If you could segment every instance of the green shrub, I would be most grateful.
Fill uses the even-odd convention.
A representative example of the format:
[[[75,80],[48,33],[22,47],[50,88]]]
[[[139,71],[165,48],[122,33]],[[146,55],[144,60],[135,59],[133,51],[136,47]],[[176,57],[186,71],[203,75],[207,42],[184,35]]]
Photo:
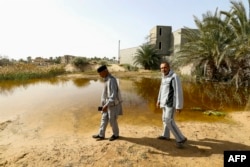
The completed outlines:
[[[138,71],[138,67],[130,65],[131,64],[124,64],[120,65],[123,66],[126,70],[131,71]]]

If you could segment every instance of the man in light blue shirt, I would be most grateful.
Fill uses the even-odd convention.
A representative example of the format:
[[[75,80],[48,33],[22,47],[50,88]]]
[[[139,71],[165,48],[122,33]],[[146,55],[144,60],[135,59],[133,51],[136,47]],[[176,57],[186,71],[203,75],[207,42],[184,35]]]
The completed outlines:
[[[119,129],[117,119],[118,119],[118,115],[122,115],[122,101],[120,92],[118,84],[116,78],[110,74],[106,66],[105,65],[98,67],[97,71],[102,78],[104,78],[105,83],[101,98],[101,111],[102,115],[101,122],[99,130],[99,134],[91,136],[99,140],[103,140],[105,137],[105,132],[108,124],[109,122],[112,128],[113,134],[109,139],[111,141],[115,140],[119,138]]]

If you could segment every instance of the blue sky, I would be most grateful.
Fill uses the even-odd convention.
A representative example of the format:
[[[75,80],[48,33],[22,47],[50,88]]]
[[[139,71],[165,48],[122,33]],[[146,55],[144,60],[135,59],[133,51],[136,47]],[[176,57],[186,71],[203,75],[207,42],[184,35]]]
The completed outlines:
[[[67,54],[72,55],[86,57],[104,57],[113,58],[118,56],[118,42],[120,39],[120,49],[138,46],[145,42],[145,38],[149,33],[150,29],[157,25],[163,25],[172,26],[172,32],[184,27],[195,28],[193,15],[201,19],[203,14],[210,10],[213,14],[216,9],[229,11],[231,6],[230,0],[0,0],[0,57],[7,57],[10,59],[18,59],[22,58],[26,60],[28,56],[34,57],[42,57],[46,58],[62,56]],[[248,0],[242,0],[247,10],[248,12]]]

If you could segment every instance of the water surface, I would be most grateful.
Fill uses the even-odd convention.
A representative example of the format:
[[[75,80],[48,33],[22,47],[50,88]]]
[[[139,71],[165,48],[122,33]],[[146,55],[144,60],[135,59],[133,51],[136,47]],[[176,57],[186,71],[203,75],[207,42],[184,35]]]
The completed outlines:
[[[83,133],[99,126],[100,120],[100,113],[96,110],[100,103],[100,98],[103,87],[103,81],[99,79],[73,78],[69,79],[61,78],[55,78],[53,79],[25,81],[26,82],[5,81],[0,83],[0,104],[1,108],[0,115],[0,122],[8,120],[12,120],[22,118],[24,124],[34,125],[34,127],[44,127],[41,129],[34,129],[46,132],[51,131],[51,134],[55,129],[59,132],[72,131]],[[221,121],[226,121],[225,117],[208,116],[201,111],[213,109],[219,109],[224,112],[239,111],[244,110],[249,98],[249,92],[244,92],[238,93],[231,87],[227,85],[201,84],[197,84],[185,82],[183,86],[185,107],[180,115],[176,115],[177,121],[204,121],[208,122]],[[122,92],[124,115],[118,119],[121,123],[137,125],[146,125],[161,126],[161,110],[155,107],[157,97],[160,83],[160,78],[138,78],[136,79],[119,79],[120,88]]]

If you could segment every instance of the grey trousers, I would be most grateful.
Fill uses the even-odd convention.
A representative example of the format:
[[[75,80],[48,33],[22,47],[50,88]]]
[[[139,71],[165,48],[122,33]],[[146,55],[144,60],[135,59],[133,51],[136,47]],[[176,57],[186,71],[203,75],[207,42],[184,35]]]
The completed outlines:
[[[119,136],[119,129],[117,120],[118,118],[118,114],[116,110],[117,107],[115,106],[111,107],[109,107],[107,112],[103,112],[102,114],[100,127],[99,132],[99,136],[104,137],[105,137],[105,134],[108,123],[110,123],[111,127],[112,127],[113,135],[118,136]]]
[[[174,119],[175,108],[171,107],[164,107],[162,108],[163,112],[162,114],[163,128],[163,132],[162,136],[169,138],[170,138],[170,130],[174,136],[176,140],[176,142],[180,142],[184,140],[185,138],[182,133],[177,126]]]

